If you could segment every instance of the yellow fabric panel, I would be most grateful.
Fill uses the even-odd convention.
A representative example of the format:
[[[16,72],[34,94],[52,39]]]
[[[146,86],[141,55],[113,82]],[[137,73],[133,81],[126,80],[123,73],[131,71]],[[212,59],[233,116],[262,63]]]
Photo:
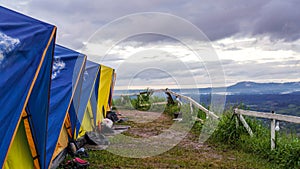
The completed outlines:
[[[116,80],[116,74],[117,73],[113,72],[113,77],[111,87],[111,94],[110,92],[111,97],[109,101],[109,110],[112,105],[113,98],[112,100],[113,96],[113,94]]]
[[[71,138],[71,125],[70,120],[69,113],[67,113],[66,116],[63,127],[58,140],[57,145],[52,157],[53,159],[68,146],[69,138],[70,136]]]
[[[97,125],[101,122],[104,117],[103,118],[103,114],[102,110],[104,109],[104,114],[106,117],[106,111],[108,106],[108,102],[110,91],[111,84],[112,80],[113,73],[113,69],[105,66],[103,65],[101,65],[100,79],[98,91],[98,96],[97,111],[97,115],[96,119]]]
[[[81,125],[79,132],[79,135],[78,133],[77,138],[83,137],[84,136],[86,132],[82,127]]]
[[[67,130],[67,134],[68,133],[70,138],[72,138],[72,132],[70,118],[69,113],[67,113],[67,116],[65,120],[64,125]]]
[[[67,128],[64,126],[62,131],[59,137],[57,146],[53,155],[54,158],[62,151],[68,146],[68,135]]]
[[[85,112],[89,115],[90,119],[89,118],[91,126],[94,128],[95,127],[94,124],[94,120],[92,108],[90,100],[89,101],[87,107],[87,112]]]
[[[16,134],[14,138],[14,140],[11,146],[7,157],[3,167],[6,169],[27,169],[34,168],[33,158],[31,154],[30,147],[26,138],[27,137],[26,134],[23,120],[21,120],[21,121]]]
[[[72,131],[71,130],[71,125],[70,120],[69,113],[67,113],[64,123],[64,125],[59,137],[57,145],[54,153],[53,154],[53,159],[63,150],[68,146],[69,137],[71,138]]]
[[[29,118],[26,118],[22,121],[24,122],[25,130],[27,138],[28,144],[29,144],[32,156],[33,157],[37,157],[37,153],[37,152],[33,138],[33,136],[31,132],[30,125],[28,119]],[[40,167],[39,163],[38,158],[36,158],[34,161],[34,167],[37,169],[41,168]],[[24,111],[22,117],[28,116],[27,115],[27,113],[25,112]]]
[[[52,158],[50,162],[50,163],[51,164],[54,158],[68,146],[68,141],[69,139],[67,138],[71,137],[71,128],[69,114],[67,113],[65,118],[64,123],[59,136],[54,153],[53,152]],[[49,167],[50,169],[51,165]]]
[[[82,137],[83,135],[84,137],[85,132],[92,131],[93,131],[94,127],[93,118],[93,114],[91,106],[91,102],[89,101],[87,105],[87,108],[84,115],[83,120],[81,124],[80,131],[79,130],[78,138]]]

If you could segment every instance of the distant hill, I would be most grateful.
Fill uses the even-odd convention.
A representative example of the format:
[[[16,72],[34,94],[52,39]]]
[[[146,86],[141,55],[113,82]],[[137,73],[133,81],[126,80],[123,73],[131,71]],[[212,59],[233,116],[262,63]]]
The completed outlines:
[[[236,84],[228,87],[227,90],[228,93],[235,94],[289,94],[295,92],[299,92],[300,90],[300,82],[296,82],[280,83],[264,83],[246,82],[240,82]]]
[[[214,88],[214,93],[219,94],[221,94],[217,92],[222,92],[223,94],[226,90],[226,95],[250,95],[271,94],[290,94],[296,92],[300,92],[300,82],[296,82],[278,83],[259,83],[247,81],[244,82],[240,82],[231,86],[229,86],[226,88]],[[212,88],[199,88],[200,94],[209,94],[212,92]],[[187,92],[189,90],[193,90],[191,89],[186,89],[183,91]]]
[[[229,86],[226,88],[214,88],[214,92],[218,95],[218,92],[226,92],[227,95],[252,95],[273,94],[291,94],[296,92],[300,92],[300,82],[275,83],[259,83],[248,81],[243,81],[245,82],[240,82],[231,86]],[[123,90],[119,90],[114,94],[129,93],[137,93],[143,91],[145,91],[146,87],[145,89],[133,90],[127,91]],[[200,95],[201,94],[209,94],[212,92],[212,88],[199,88]],[[184,94],[194,93],[195,95],[195,89],[180,89],[181,93]],[[179,89],[170,89],[176,92],[179,92]]]

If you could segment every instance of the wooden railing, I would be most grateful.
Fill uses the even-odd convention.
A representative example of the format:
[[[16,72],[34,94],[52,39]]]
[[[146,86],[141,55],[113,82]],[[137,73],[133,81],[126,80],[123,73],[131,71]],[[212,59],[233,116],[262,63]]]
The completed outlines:
[[[274,111],[270,113],[253,111],[239,109],[236,109],[235,108],[234,113],[242,123],[248,132],[250,136],[253,136],[253,133],[251,129],[245,120],[243,116],[243,115],[248,116],[256,117],[260,118],[269,119],[271,120],[271,140],[270,138],[271,143],[271,147],[272,151],[276,146],[276,142],[275,139],[276,135],[276,120],[279,121],[283,121],[287,122],[300,124],[300,117],[296,116],[285,115],[279,114],[275,114],[275,112]],[[277,122],[277,125],[280,123],[278,122]],[[278,126],[277,127],[279,130],[279,126]]]
[[[126,94],[122,94],[120,95],[121,97],[128,96],[136,96],[142,94],[158,92],[162,92],[166,93],[166,92],[178,97],[189,102],[191,111],[193,110],[192,106],[194,106],[199,109],[206,113],[206,115],[212,117],[216,119],[220,119],[218,118],[220,117],[213,112],[207,109],[196,101],[190,97],[177,93],[169,89],[151,89],[145,92],[135,93]]]
[[[238,109],[234,109],[234,115],[236,115],[238,120],[241,122],[248,132],[251,137],[253,136],[253,132],[249,125],[247,123],[243,116],[249,116],[267,119],[271,120],[271,147],[272,151],[276,146],[275,143],[276,121],[283,121],[287,122],[300,124],[300,117],[296,116],[285,115],[277,114],[274,112],[269,113],[263,112],[253,111]],[[168,89],[158,89],[154,90],[150,89],[145,92],[126,94],[119,95],[122,97],[127,96],[136,96],[142,94],[158,92],[162,92],[169,93],[180,98],[181,99],[185,100],[190,104],[190,108],[192,112],[193,110],[193,106],[194,106],[199,109],[206,113],[206,115],[214,118],[219,120],[219,116],[217,115],[213,112],[207,109],[203,106],[190,97],[180,94]]]
[[[197,108],[199,108],[201,110],[206,113],[206,115],[210,116],[214,118],[219,119],[219,116],[214,113],[215,112],[210,111],[200,104],[190,97],[179,94],[168,89],[165,91],[168,92],[171,94],[176,95],[174,96],[179,96],[180,98],[185,100],[190,103],[190,106],[193,105]]]

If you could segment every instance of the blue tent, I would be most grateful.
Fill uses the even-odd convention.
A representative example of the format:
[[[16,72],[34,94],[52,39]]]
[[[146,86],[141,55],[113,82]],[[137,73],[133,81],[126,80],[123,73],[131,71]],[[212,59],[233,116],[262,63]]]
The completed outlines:
[[[78,119],[76,127],[76,134],[75,139],[76,137],[84,135],[85,130],[86,131],[91,131],[93,127],[95,127],[92,110],[91,107],[91,97],[92,93],[97,77],[98,73],[99,75],[100,65],[98,64],[87,60],[84,75],[83,79],[82,92],[80,99],[80,103],[78,112],[77,113],[77,117]]]
[[[74,101],[75,95],[80,97],[80,93],[81,85],[80,87],[84,70],[86,60],[86,56],[82,54],[58,45],[56,45],[55,50],[53,66],[52,73],[52,79],[50,95],[50,109],[48,121],[48,128],[47,157],[46,162],[49,167],[56,156],[63,151],[66,147],[68,143],[68,139],[73,137],[72,134],[73,133],[72,128],[76,129],[75,128],[76,124],[76,114],[77,108],[79,104]],[[75,123],[73,120],[75,117]]]
[[[1,109],[0,118],[0,131],[1,135],[0,148],[0,166],[3,168],[18,168],[22,167],[29,168],[33,167],[38,168],[45,168],[45,157],[47,134],[46,134],[48,110],[51,69],[56,31],[56,27],[10,10],[0,6],[0,89],[0,105]]]
[[[113,69],[109,67],[102,65],[97,64],[89,61],[87,64],[84,79],[85,79],[83,85],[82,92],[78,114],[77,113],[78,119],[76,129],[76,134],[74,138],[82,137],[87,131],[93,131],[95,128],[102,120],[106,115],[106,111],[108,111],[111,103],[110,98],[113,88],[115,75]]]

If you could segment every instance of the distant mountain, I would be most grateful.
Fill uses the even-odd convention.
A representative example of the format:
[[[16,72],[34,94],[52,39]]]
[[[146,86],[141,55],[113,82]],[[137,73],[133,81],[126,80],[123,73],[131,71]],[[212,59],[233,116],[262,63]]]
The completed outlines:
[[[264,83],[246,82],[240,82],[236,84],[228,87],[227,90],[228,93],[235,94],[289,94],[295,92],[299,92],[300,90],[300,82],[296,82],[278,83]]]
[[[195,95],[202,94],[211,94],[212,90],[215,94],[222,94],[231,95],[253,95],[274,94],[292,94],[298,92],[300,92],[300,82],[275,83],[259,83],[248,81],[243,81],[245,82],[240,82],[231,86],[229,86],[226,88],[199,88],[199,93],[194,90],[198,90],[196,89],[170,89],[176,92],[180,92],[180,93],[189,95],[190,94],[197,94]],[[131,91],[121,90],[115,91],[115,94],[128,93],[138,93],[144,91],[145,91],[145,89],[141,89],[139,90],[129,90]]]
[[[300,82],[296,82],[278,83],[259,83],[248,81],[244,81],[246,82],[240,82],[231,86],[229,86],[226,88],[214,88],[214,93],[219,94],[226,92],[227,95],[249,95],[270,94],[290,94],[296,92],[300,92]],[[212,88],[199,88],[200,94],[209,94],[212,92]],[[220,92],[222,93],[217,93]]]

